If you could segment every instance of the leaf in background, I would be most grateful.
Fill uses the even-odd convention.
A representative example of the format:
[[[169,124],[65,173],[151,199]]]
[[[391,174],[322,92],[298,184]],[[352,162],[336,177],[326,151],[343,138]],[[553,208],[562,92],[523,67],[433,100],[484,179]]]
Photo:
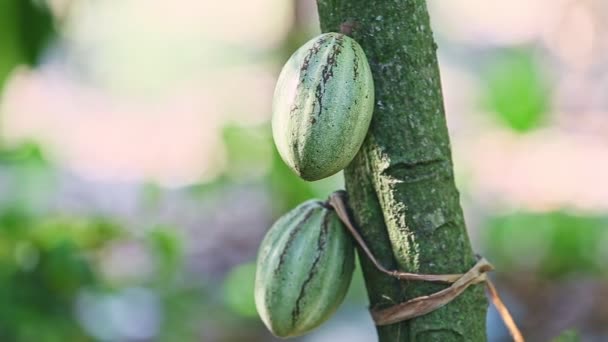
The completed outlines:
[[[29,0],[17,0],[19,7],[18,28],[19,36],[26,61],[30,65],[34,65],[38,63],[42,52],[46,48],[53,37],[56,34],[52,14],[45,1]]]
[[[314,198],[319,191],[319,187],[323,188],[327,181],[311,183],[301,179],[291,171],[281,158],[272,141],[269,124],[258,127],[247,127],[229,126],[224,129],[224,142],[227,150],[228,160],[228,168],[227,175],[232,182],[242,182],[250,181],[263,176],[262,180],[267,180],[271,192],[273,207],[273,213],[277,216],[281,215],[288,210],[309,199]]]
[[[99,248],[111,240],[125,235],[123,229],[114,223],[110,219],[98,218],[72,217],[55,215],[37,219],[32,227],[19,227],[23,231],[28,233],[27,238],[35,241],[37,245],[46,250],[52,249],[68,241],[79,249],[93,250]],[[30,228],[30,230],[24,230]]]
[[[180,239],[175,232],[175,229],[171,229],[170,227],[157,227],[147,233],[146,237],[151,251],[155,258],[156,264],[157,277],[165,283],[170,283],[179,269],[183,260],[183,247]]]
[[[282,160],[277,150],[273,147],[273,156],[272,169],[269,178],[269,184],[272,196],[273,210],[276,216],[281,215],[305,201],[315,197],[315,192],[310,183],[299,178]]]
[[[581,341],[581,339],[577,331],[575,330],[567,330],[563,332],[558,336],[551,341],[553,342],[576,342]]]
[[[21,47],[18,29],[18,24],[19,20],[17,15],[18,11],[18,7],[20,3],[26,1],[20,0],[2,0],[0,3],[0,89],[4,81],[16,65],[25,62],[25,54]]]
[[[548,278],[556,278],[573,274],[588,274],[593,275],[606,274],[608,270],[602,257],[605,253],[605,242],[608,238],[606,231],[608,221],[606,217],[576,215],[567,212],[557,211],[545,213],[533,213],[521,212],[503,216],[492,217],[487,224],[487,228],[484,232],[484,245],[485,253],[500,271],[519,270],[533,271]]]
[[[56,34],[53,22],[53,18],[52,14],[44,1],[28,0],[2,0],[0,3],[0,89],[6,78],[18,64],[24,64],[34,65],[39,62],[40,57],[42,53]]]
[[[256,267],[255,263],[246,263],[233,268],[227,276],[224,282],[224,299],[226,306],[235,312],[245,317],[257,317],[257,312],[255,307],[254,294],[254,288]]]
[[[60,298],[66,302],[70,302],[82,285],[90,285],[97,281],[95,271],[92,264],[85,258],[84,251],[77,246],[73,241],[66,239],[55,245],[41,256],[39,268],[49,288],[49,292],[55,297]]]
[[[39,210],[43,207],[47,207],[57,185],[57,175],[47,161],[38,144],[29,141],[15,146],[7,147],[0,145],[0,169],[2,172],[0,191],[0,205],[24,212],[34,212]]]
[[[95,259],[90,257],[101,244],[107,244],[114,235],[113,231],[118,228],[101,219],[80,217],[75,218],[44,216],[45,217],[32,216],[25,212],[3,209],[0,214],[0,341],[82,341],[88,339],[73,317],[73,299],[82,286],[100,286],[101,278],[95,263]]]
[[[228,162],[227,175],[230,179],[239,183],[255,180],[261,178],[268,173],[272,160],[272,140],[269,127],[266,125],[255,127],[244,127],[233,125],[228,125],[223,130],[223,139],[226,150]]]
[[[0,145],[0,165],[5,164],[34,163],[42,165],[47,165],[48,163],[41,148],[39,144],[31,141],[26,141],[18,145],[10,148],[4,148]]]
[[[549,109],[549,94],[546,82],[530,51],[526,50],[509,50],[496,57],[487,68],[483,79],[485,92],[484,97],[484,105],[486,109],[498,115],[498,120],[513,130],[522,133],[537,128],[542,124]]]

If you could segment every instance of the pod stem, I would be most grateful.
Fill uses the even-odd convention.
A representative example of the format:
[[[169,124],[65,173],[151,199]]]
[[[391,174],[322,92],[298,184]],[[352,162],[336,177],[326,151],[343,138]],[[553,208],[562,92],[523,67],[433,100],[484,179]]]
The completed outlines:
[[[357,27],[358,26],[357,22],[356,22],[352,20],[348,20],[340,24],[340,33],[341,33],[347,36],[352,37],[353,32]]]

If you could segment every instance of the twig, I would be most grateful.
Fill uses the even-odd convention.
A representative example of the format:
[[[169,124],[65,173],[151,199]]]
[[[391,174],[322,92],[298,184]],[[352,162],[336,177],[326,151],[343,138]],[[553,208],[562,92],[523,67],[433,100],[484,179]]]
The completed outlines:
[[[390,270],[381,265],[370,250],[355,226],[348,211],[347,192],[340,190],[331,194],[327,202],[332,207],[365,254],[378,270],[392,277],[403,280],[412,280],[436,282],[451,283],[452,285],[445,289],[427,296],[420,296],[399,304],[383,309],[372,309],[371,313],[376,325],[387,325],[414,318],[431,312],[447,304],[459,295],[471,285],[484,282],[490,297],[515,342],[524,342],[524,338],[503,301],[501,299],[494,285],[487,276],[487,272],[492,271],[493,267],[487,260],[481,257],[478,261],[469,271],[464,274],[430,275],[426,274],[419,274]]]
[[[506,306],[501,299],[496,288],[490,279],[486,279],[486,286],[489,296],[500,315],[505,325],[509,331],[512,337],[515,342],[524,342],[524,338],[513,319],[509,311]]]
[[[331,193],[328,203],[333,207],[337,214],[358,244],[370,260],[378,270],[392,277],[403,280],[414,280],[434,282],[453,283],[463,276],[461,274],[433,275],[411,273],[394,270],[389,270],[382,266],[371,252],[361,236],[358,232],[348,213],[347,196],[346,192],[342,190]]]
[[[431,312],[447,304],[458,296],[472,284],[480,283],[487,280],[486,272],[493,268],[484,258],[475,263],[477,264],[449,287],[445,289],[427,296],[421,296],[385,309],[377,310],[371,310],[373,319],[377,325],[387,325],[414,318]]]

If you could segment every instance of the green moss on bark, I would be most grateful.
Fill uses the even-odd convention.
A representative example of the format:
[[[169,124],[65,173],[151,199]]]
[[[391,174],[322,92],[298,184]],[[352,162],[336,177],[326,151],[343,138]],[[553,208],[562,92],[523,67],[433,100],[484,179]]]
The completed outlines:
[[[468,238],[454,178],[448,131],[446,125],[435,44],[431,31],[425,0],[370,1],[364,0],[317,0],[322,32],[339,32],[342,23],[350,23],[353,27],[351,36],[361,44],[369,60],[375,83],[376,104],[371,126],[364,145],[354,161],[345,171],[346,185],[355,219],[362,229],[362,234],[374,252],[384,265],[410,272],[438,274],[464,272],[474,265],[475,259]],[[470,288],[450,304],[429,314],[409,321],[378,328],[379,341],[486,341],[485,327],[487,303],[481,286],[477,285]],[[442,285],[417,282],[399,282],[377,272],[365,257],[361,258],[371,306],[380,308],[443,289]]]

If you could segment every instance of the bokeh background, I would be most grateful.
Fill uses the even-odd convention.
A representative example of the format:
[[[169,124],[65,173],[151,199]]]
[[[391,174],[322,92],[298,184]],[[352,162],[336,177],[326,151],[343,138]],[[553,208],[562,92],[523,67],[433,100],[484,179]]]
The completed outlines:
[[[274,149],[269,130],[270,105],[274,83],[283,61],[301,44],[319,32],[314,0],[178,1],[151,0],[0,0],[0,341],[274,341],[256,316],[252,289],[256,248],[267,229],[278,216],[306,199],[321,198],[342,187],[342,175],[314,183],[299,181],[282,163]],[[608,3],[603,0],[546,0],[428,1],[438,52],[458,184],[474,248],[497,266],[494,276],[503,296],[529,341],[547,341],[567,330],[587,341],[608,341]],[[376,340],[361,277],[357,272],[348,297],[338,314],[316,332],[297,340],[307,342]],[[496,312],[490,309],[487,322],[491,342],[510,340]]]

